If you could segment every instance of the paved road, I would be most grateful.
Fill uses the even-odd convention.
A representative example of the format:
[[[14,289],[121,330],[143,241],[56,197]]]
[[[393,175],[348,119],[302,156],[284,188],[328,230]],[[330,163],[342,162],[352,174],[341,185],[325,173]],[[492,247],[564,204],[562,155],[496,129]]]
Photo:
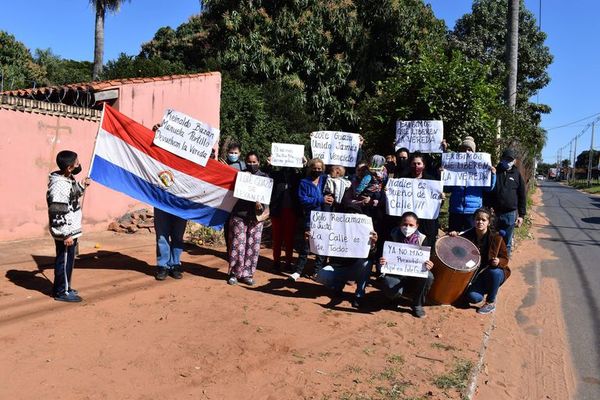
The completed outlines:
[[[558,259],[544,263],[543,273],[559,280],[564,314],[575,367],[575,376],[578,388],[576,399],[600,400],[600,197],[585,194],[555,182],[543,182],[541,186],[544,206],[539,209],[549,218],[550,226],[539,227],[552,236],[541,241],[543,246],[552,250]]]

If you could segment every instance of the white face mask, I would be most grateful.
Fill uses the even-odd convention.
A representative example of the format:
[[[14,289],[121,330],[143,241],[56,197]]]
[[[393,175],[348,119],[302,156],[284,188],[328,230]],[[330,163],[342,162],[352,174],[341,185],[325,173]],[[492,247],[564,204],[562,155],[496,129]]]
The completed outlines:
[[[403,226],[399,229],[401,229],[401,231],[405,237],[408,237],[415,233],[417,231],[417,227]]]

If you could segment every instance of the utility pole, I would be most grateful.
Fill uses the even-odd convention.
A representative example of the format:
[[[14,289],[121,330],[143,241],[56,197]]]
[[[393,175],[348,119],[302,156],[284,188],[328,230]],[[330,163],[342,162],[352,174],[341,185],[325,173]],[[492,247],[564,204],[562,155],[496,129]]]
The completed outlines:
[[[575,136],[574,140],[574,144],[573,161],[572,178],[571,178],[574,182],[575,178],[575,166],[577,155],[577,142],[578,136]]]
[[[594,150],[593,151],[594,143],[594,138],[595,120],[592,124],[591,142],[588,156],[589,160],[588,161],[587,182],[588,187],[591,187],[592,170]]]

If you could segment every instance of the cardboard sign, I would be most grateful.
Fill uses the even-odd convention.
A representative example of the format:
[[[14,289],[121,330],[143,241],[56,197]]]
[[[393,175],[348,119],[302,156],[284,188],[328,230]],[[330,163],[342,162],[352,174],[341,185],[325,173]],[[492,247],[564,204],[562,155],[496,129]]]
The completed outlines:
[[[210,156],[213,146],[219,135],[219,130],[203,122],[197,120],[183,113],[168,109],[164,116],[160,128],[156,131],[153,144],[181,157],[201,165],[205,166]]]
[[[271,166],[277,166],[299,168],[303,168],[304,145],[272,143],[271,152]]]
[[[351,258],[364,258],[368,257],[370,248],[370,234],[373,230],[373,224],[371,218],[365,215],[315,211],[311,211],[310,222],[310,236],[309,240],[311,252],[318,255]]]
[[[273,186],[273,179],[266,177],[255,175],[248,172],[238,172],[237,174],[233,197],[234,195],[235,198],[262,203],[263,204],[269,204],[270,202],[271,194]]]
[[[408,276],[424,278],[428,277],[428,270],[424,263],[430,259],[430,247],[392,242],[386,241],[384,244],[383,255],[387,263],[381,266],[381,272],[386,274]]]
[[[311,146],[313,158],[319,158],[327,165],[340,165],[346,167],[355,167],[357,162],[357,155],[359,147],[359,135],[352,133],[333,131],[319,131],[311,133]]]
[[[408,178],[389,179],[386,187],[387,209],[387,215],[400,216],[405,212],[410,211],[416,213],[419,218],[428,219],[434,219],[438,218],[442,200],[443,185],[440,181]]]
[[[427,153],[442,153],[443,151],[441,144],[443,140],[443,121],[438,120],[428,121],[402,121],[398,120],[396,123],[396,150],[403,147],[408,149],[412,153],[417,151]]]
[[[491,156],[487,153],[444,153],[442,156],[442,165],[444,169],[442,173],[442,181],[445,186],[482,186],[489,187],[491,183]]]

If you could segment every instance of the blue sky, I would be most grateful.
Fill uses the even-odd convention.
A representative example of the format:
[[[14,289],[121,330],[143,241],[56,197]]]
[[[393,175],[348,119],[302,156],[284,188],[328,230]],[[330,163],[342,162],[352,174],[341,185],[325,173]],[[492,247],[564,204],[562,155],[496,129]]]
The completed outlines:
[[[599,23],[593,19],[600,14],[600,0],[581,0],[569,2],[562,0],[542,0],[542,30],[548,34],[547,44],[555,58],[550,68],[551,84],[540,92],[539,101],[552,106],[553,112],[543,118],[542,126],[547,129],[564,125],[600,112],[600,102],[595,99],[600,92],[600,54],[595,30]],[[87,0],[57,0],[51,1],[33,0],[23,1],[3,1],[3,9],[0,15],[0,28],[14,35],[33,51],[37,48],[51,48],[56,55],[77,60],[93,60],[93,48],[94,11]],[[105,61],[117,58],[119,53],[137,54],[142,43],[151,39],[158,28],[165,26],[176,27],[199,10],[199,0],[133,0],[125,3],[117,14],[107,16],[105,31]],[[592,119],[588,119],[563,128],[549,130],[547,144],[543,151],[544,162],[555,162],[558,148],[569,144],[572,138],[581,132]],[[436,16],[445,20],[448,27],[452,28],[457,18],[470,11],[472,0],[424,0],[431,4]],[[578,141],[577,153],[590,147],[591,129],[588,129]],[[526,6],[538,17],[540,0],[525,0]],[[569,149],[567,145],[562,158],[568,158]],[[600,134],[596,134],[596,143],[600,143]],[[600,132],[600,124],[595,131]]]

